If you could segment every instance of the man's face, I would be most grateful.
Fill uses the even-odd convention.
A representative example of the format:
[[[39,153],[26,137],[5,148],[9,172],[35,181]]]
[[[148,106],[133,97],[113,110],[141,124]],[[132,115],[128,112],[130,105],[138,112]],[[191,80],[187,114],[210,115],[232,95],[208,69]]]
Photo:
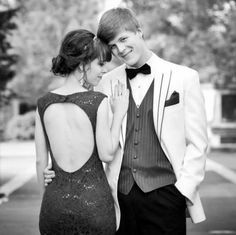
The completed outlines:
[[[138,67],[142,66],[145,61],[143,61],[143,57],[145,49],[145,45],[144,41],[142,37],[142,32],[138,30],[138,31],[134,32],[130,31],[122,31],[119,33],[117,35],[113,40],[108,43],[111,47],[113,55],[120,59],[120,60],[126,64],[131,67]]]

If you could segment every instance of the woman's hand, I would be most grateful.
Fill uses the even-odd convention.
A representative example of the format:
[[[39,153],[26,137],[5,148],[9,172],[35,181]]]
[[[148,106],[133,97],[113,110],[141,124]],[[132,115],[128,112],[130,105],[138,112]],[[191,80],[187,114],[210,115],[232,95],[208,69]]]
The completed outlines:
[[[115,85],[114,92],[110,100],[111,107],[113,114],[119,117],[123,118],[125,115],[128,109],[129,101],[129,90],[124,87],[126,86],[118,81],[118,83],[119,84]]]

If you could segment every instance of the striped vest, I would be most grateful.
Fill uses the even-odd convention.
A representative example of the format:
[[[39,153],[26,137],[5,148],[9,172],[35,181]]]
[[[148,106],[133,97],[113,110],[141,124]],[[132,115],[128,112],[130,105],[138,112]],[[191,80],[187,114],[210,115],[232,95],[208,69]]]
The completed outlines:
[[[136,105],[131,92],[130,92],[129,105],[127,116],[127,123],[126,136],[123,160],[120,173],[118,187],[119,192],[128,195],[135,181],[143,192],[149,192],[153,190],[176,182],[176,178],[171,165],[161,147],[155,131],[153,120],[153,102],[154,80],[148,90],[140,106],[136,106]],[[129,81],[127,81],[127,85],[130,91],[131,91]]]

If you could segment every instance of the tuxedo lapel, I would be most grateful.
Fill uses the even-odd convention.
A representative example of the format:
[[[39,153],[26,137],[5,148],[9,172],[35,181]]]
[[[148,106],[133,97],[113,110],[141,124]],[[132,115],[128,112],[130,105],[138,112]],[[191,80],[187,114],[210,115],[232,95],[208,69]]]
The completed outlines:
[[[165,111],[165,102],[167,99],[167,97],[171,80],[172,72],[173,71],[168,71],[168,72],[164,74],[162,82],[161,92],[160,99],[160,103],[158,115],[158,133],[160,141],[161,141],[162,127]]]
[[[156,72],[156,74],[154,84],[153,106],[153,112],[154,124],[156,132],[160,142],[161,142],[161,137],[162,127],[164,115],[164,107],[168,92],[171,80],[172,72],[171,70],[166,70],[162,72]],[[158,67],[156,68],[160,68],[162,67]]]

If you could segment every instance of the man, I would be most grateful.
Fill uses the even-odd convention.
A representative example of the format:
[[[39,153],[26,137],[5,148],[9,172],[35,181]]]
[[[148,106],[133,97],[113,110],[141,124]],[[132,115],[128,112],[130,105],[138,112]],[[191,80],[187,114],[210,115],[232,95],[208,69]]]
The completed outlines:
[[[115,8],[104,13],[100,20],[98,29],[97,36],[110,45],[113,55],[120,59],[124,64],[107,73],[99,85],[99,90],[111,96],[115,85],[119,82],[125,84],[130,91],[129,109],[123,123],[120,138],[120,148],[111,164],[107,165],[106,169],[108,180],[113,191],[113,195],[116,199],[117,187],[119,204],[121,211],[121,222],[118,234],[133,234],[137,235],[166,234],[186,234],[186,224],[185,211],[187,207],[193,222],[197,223],[206,219],[198,193],[198,188],[204,177],[207,145],[207,130],[203,96],[200,89],[198,73],[192,69],[165,61],[148,49],[143,38],[143,33],[137,20],[131,11],[125,8]]]

